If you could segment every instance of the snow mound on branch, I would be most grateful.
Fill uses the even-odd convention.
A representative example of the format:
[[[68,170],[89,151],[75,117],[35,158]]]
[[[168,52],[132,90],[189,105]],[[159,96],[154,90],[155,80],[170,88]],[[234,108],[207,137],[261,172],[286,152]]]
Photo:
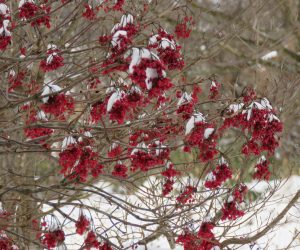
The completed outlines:
[[[276,51],[272,51],[268,53],[261,57],[261,59],[265,61],[268,60],[269,60],[278,56],[278,52]]]
[[[253,108],[256,109],[263,110],[267,110],[272,111],[273,109],[273,108],[270,103],[268,99],[266,98],[264,98],[259,101],[252,102],[247,108],[247,109],[242,112],[243,113],[247,113],[247,120],[249,121],[252,115],[252,112]],[[275,119],[277,118],[279,120],[274,114],[271,118],[271,119]]]
[[[236,113],[241,110],[244,106],[244,104],[242,103],[237,103],[239,104],[234,103],[234,104],[229,105],[228,110],[234,113]]]
[[[113,36],[112,35],[112,39],[111,43],[113,47],[118,46],[120,46],[120,36],[123,37],[121,36],[127,37],[127,31],[122,30],[118,30],[120,31],[115,32]]]
[[[0,34],[2,34],[2,36],[7,36],[5,37],[11,36],[11,32],[8,30],[8,26],[10,21],[8,20],[4,20],[3,23],[3,25],[0,29]]]
[[[192,101],[193,100],[192,95],[187,93],[188,92],[184,92],[180,98],[177,104],[177,106],[182,106],[180,105],[186,104]]]
[[[204,138],[207,139],[211,136],[215,129],[213,128],[206,128],[204,132]]]
[[[50,95],[56,92],[58,92],[62,89],[57,85],[53,84],[48,84],[44,86],[43,91],[41,95],[42,96],[46,96],[42,98],[42,101],[45,103],[47,103],[49,99],[49,95]]]
[[[136,48],[132,48],[131,61],[128,72],[131,74],[133,73],[133,67],[139,64],[141,60],[141,59],[145,58],[150,59],[153,54],[153,53],[148,50],[149,49],[141,48],[143,49]]]
[[[65,137],[62,143],[62,150],[66,149],[69,145],[74,144],[76,144],[77,143],[74,137],[70,136],[66,137]]]
[[[117,91],[113,93],[110,97],[107,104],[107,112],[110,112],[111,111],[114,104],[123,97],[124,93],[123,91]]]
[[[149,59],[156,60],[160,60],[158,56],[156,54],[145,48],[140,48],[142,49],[136,48],[132,48],[131,53],[131,61],[129,66],[128,73],[131,74],[134,72],[134,66],[139,65],[142,59]],[[145,71],[146,73],[146,77],[145,82],[147,90],[151,90],[152,88],[152,83],[153,79],[155,79],[159,77],[157,70],[157,69],[148,67]],[[162,74],[165,78],[166,74],[166,73],[163,69]]]
[[[186,128],[185,135],[189,134],[193,129],[195,127],[195,123],[200,122],[205,122],[205,118],[203,114],[201,113],[195,113],[189,120],[186,125]]]
[[[9,8],[6,4],[2,3],[0,3],[0,14],[1,14],[5,16],[7,13],[8,15],[10,11]]]

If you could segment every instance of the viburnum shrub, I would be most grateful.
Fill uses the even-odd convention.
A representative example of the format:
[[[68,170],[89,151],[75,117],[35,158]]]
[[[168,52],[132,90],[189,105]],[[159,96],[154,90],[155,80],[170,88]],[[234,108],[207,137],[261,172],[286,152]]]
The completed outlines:
[[[36,221],[35,227],[15,222],[24,217],[10,205],[3,208],[0,239],[1,249],[25,249],[24,244],[34,244],[47,249],[76,245],[80,249],[134,249],[164,235],[169,240],[171,249],[177,243],[187,250],[214,250],[251,243],[247,236],[235,237],[230,228],[244,223],[256,208],[248,197],[248,191],[243,166],[235,165],[237,158],[252,165],[249,176],[258,181],[271,179],[272,158],[279,144],[279,137],[283,127],[274,107],[268,99],[251,89],[242,92],[239,96],[229,97],[222,80],[215,77],[188,79],[189,68],[185,53],[193,48],[184,48],[185,39],[192,35],[193,18],[186,14],[176,26],[165,25],[163,18],[154,18],[151,11],[157,8],[157,1],[37,1],[33,0],[9,1],[0,2],[0,40],[1,60],[7,60],[1,67],[2,77],[1,92],[6,98],[1,104],[0,111],[5,110],[5,117],[1,121],[1,147],[8,152],[37,157],[47,157],[49,161],[39,164],[37,172],[32,173],[33,165],[26,173],[22,170],[16,178],[15,186],[6,191],[26,195],[24,201],[33,203],[38,209],[36,213],[29,210],[25,214]],[[34,237],[24,234],[20,239],[17,227],[30,227]],[[185,161],[174,161],[176,155],[185,155]],[[87,203],[89,196],[96,197],[94,202]],[[223,142],[229,136],[235,139],[227,143]],[[106,188],[113,184],[114,188]]]

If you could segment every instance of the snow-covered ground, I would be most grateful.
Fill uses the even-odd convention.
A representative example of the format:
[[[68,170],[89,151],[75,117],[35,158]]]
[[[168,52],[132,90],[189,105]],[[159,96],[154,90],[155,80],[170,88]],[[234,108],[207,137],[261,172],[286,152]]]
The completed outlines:
[[[254,235],[258,227],[259,231],[282,211],[296,192],[300,189],[300,176],[293,176],[287,180],[280,181],[273,181],[269,184],[262,182],[253,182],[247,184],[248,188],[260,194],[261,198],[269,197],[270,192],[276,187],[277,191],[271,197],[263,208],[254,216],[248,213],[244,215],[250,218],[240,226],[235,226],[227,234],[236,237],[248,235],[249,236]],[[285,217],[281,220],[279,225],[255,242],[251,245],[245,245],[240,247],[241,250],[254,250],[263,249],[274,250],[287,249],[300,249],[300,199],[297,204],[291,208]],[[98,195],[92,195],[87,199],[81,200],[82,204],[98,208],[101,213],[93,212],[86,212],[85,215],[93,218],[94,229],[105,237],[107,233],[104,231],[114,225],[120,229],[118,233],[110,233],[109,237],[116,236],[123,230],[124,234],[130,233],[131,226],[127,227],[121,223],[114,224],[118,221],[113,219],[108,219],[109,214],[113,217],[124,218],[123,210],[106,202]],[[79,249],[82,243],[84,238],[74,234],[75,230],[74,223],[63,219],[63,215],[55,214],[60,222],[64,224],[64,228],[67,228],[67,234],[71,234],[66,239],[66,245],[67,249]],[[137,250],[169,250],[170,248],[168,241],[165,237],[161,237],[147,244],[147,248],[144,246],[138,246]],[[79,210],[78,206],[75,210],[73,205],[62,207],[62,211],[75,219],[78,218]],[[110,185],[106,183],[102,183],[100,187],[116,195],[118,193],[113,191]],[[130,214],[126,220],[139,225],[142,222]],[[135,238],[123,243],[125,248],[133,243],[138,241],[140,237]],[[214,234],[222,233],[223,227],[215,227]],[[138,203],[136,196],[128,196],[128,201],[133,199]],[[176,246],[176,250],[184,249],[180,246]],[[256,200],[257,207],[259,207],[259,200]],[[237,249],[236,245],[231,248]],[[106,212],[108,216],[104,216]],[[227,224],[225,222],[222,226]],[[46,210],[49,208],[43,208]]]

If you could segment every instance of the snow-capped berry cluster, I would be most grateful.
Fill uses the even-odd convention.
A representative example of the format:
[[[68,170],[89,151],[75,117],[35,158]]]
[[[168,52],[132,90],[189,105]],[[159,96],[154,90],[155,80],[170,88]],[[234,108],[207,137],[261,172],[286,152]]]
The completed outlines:
[[[24,20],[31,20],[31,26],[39,26],[43,24],[45,27],[49,28],[51,27],[50,20],[50,16],[49,14],[51,10],[51,6],[46,6],[45,4],[41,4],[41,5],[36,4],[34,0],[20,0],[19,5],[19,17]]]
[[[21,71],[17,73],[12,69],[9,73],[8,76],[9,87],[8,91],[11,92],[15,89],[23,85],[24,84],[24,80],[26,75],[26,71]]]
[[[242,217],[245,213],[244,211],[240,209],[240,204],[244,202],[244,198],[246,194],[248,189],[246,188],[248,187],[243,184],[241,184],[236,187],[235,188],[232,193],[227,200],[223,205],[222,210],[222,215],[221,220],[227,220],[225,219],[231,220],[235,220],[240,217]]]
[[[94,8],[90,5],[89,4],[85,4],[84,7],[85,7],[85,11],[83,12],[82,16],[88,20],[91,21],[95,19],[96,19],[96,15],[95,10],[96,12],[95,8]]]
[[[128,154],[131,161],[131,170],[135,172],[138,168],[143,171],[147,171],[155,166],[164,165],[169,158],[170,150],[167,146],[163,144],[164,139],[160,138],[160,134],[158,131],[157,133],[149,131],[149,132],[141,130],[131,135],[130,140],[130,146],[133,147],[128,149]]]
[[[231,111],[229,112],[236,113],[231,117],[225,119],[223,125],[220,130],[223,130],[230,127],[234,127],[242,129],[248,136],[248,141],[244,145],[242,149],[243,154],[248,155],[252,154],[257,155],[261,154],[263,151],[267,151],[269,154],[273,154],[275,149],[279,146],[277,135],[279,133],[282,131],[282,124],[278,118],[274,113],[274,111],[268,100],[265,98],[253,102],[247,106],[241,103],[230,107]]]
[[[269,165],[269,161],[264,157],[266,156],[261,156],[256,165],[255,166],[255,172],[253,176],[254,179],[265,180],[269,180],[271,175],[268,165]]]
[[[59,162],[62,167],[61,171],[67,178],[72,179],[77,179],[81,182],[86,182],[89,172],[93,177],[97,177],[102,171],[103,167],[98,161],[98,155],[91,147],[91,142],[89,141],[86,142],[82,140],[76,140],[70,136],[64,139],[63,144],[62,151],[59,155]]]
[[[35,4],[33,0],[26,0],[28,1],[21,0],[19,3],[19,17],[22,19],[28,19],[32,18],[36,16],[38,11],[39,11],[39,7]]]
[[[209,98],[211,99],[215,99],[219,94],[219,90],[221,86],[221,84],[220,83],[216,81],[212,81],[211,83],[210,90],[209,88],[210,93]]]
[[[199,86],[195,85],[193,88],[193,92],[190,94],[186,93],[188,92],[183,92],[179,91],[176,93],[176,97],[180,99],[178,100],[177,105],[177,109],[176,113],[184,120],[190,119],[194,112],[195,105],[197,104],[198,100],[198,94],[200,94],[202,90],[201,89]]]
[[[121,155],[122,151],[121,145],[117,142],[114,142],[110,147],[108,153],[108,157],[111,158],[116,158]]]
[[[60,55],[60,51],[57,47],[57,46],[53,44],[49,44],[47,48],[47,55],[46,59],[45,59],[40,62],[40,66],[43,71],[47,72],[55,70],[63,66],[64,66],[64,58]]]
[[[145,48],[140,49],[138,48],[132,48],[131,59],[128,71],[130,78],[134,84],[138,85],[142,90],[149,90],[149,98],[154,97],[161,96],[166,90],[170,89],[173,85],[170,81],[170,79],[166,77],[166,73],[165,70],[166,68],[164,64],[156,54]]]
[[[135,110],[139,105],[143,105],[143,95],[139,87],[135,86],[128,86],[124,81],[118,83],[119,85],[117,87],[115,82],[111,82],[112,86],[106,90],[107,97],[103,101],[99,101],[92,105],[90,114],[92,122],[97,122],[101,120],[106,115],[108,115],[109,119],[118,123],[119,124],[123,124],[127,118],[128,119],[132,118],[136,115]]]
[[[122,91],[116,90],[109,98],[107,103],[107,107],[106,110],[109,115],[111,121],[116,121],[120,124],[124,123],[124,121],[126,114],[129,110],[130,106],[129,107],[129,103],[127,103],[127,99],[124,91]]]
[[[118,161],[116,165],[115,164],[114,168],[112,172],[112,175],[120,178],[126,178],[127,176],[128,169],[126,165],[125,165],[120,161]]]
[[[24,132],[27,138],[34,139],[41,137],[49,137],[52,133],[53,135],[54,130],[49,128],[40,126],[41,127],[32,127],[24,128]],[[43,111],[39,111],[37,112],[29,106],[28,108],[29,116],[26,122],[27,125],[38,122],[46,123],[48,120],[45,113]],[[46,147],[49,147],[49,145],[45,144],[44,145],[45,139],[42,139],[38,142],[42,145]]]
[[[113,28],[111,32],[111,37],[112,53],[110,56],[111,58],[115,58],[116,56],[121,54],[125,52],[128,48],[132,42],[133,36],[137,33],[138,27],[135,26],[133,22],[133,17],[131,14],[127,14],[122,16],[120,23],[117,23]]]
[[[199,157],[202,162],[206,162],[211,160],[219,153],[216,149],[217,144],[215,130],[213,124],[207,123],[202,113],[195,113],[189,120],[186,125],[186,131],[185,133],[186,137],[185,139],[187,147],[197,147],[199,150]]]
[[[50,114],[59,119],[65,120],[65,114],[69,114],[73,113],[74,109],[74,100],[70,95],[60,92],[62,90],[58,85],[52,84],[45,84],[43,90],[42,95],[42,99],[43,105],[42,103],[41,108],[45,113]]]
[[[182,57],[181,50],[181,46],[176,43],[173,36],[165,31],[166,30],[159,29],[157,34],[150,37],[149,42],[149,48],[155,48],[157,52],[157,54],[161,61],[166,65],[169,70],[180,69],[184,68],[184,61]]]
[[[194,111],[194,106],[195,102],[193,96],[192,98],[192,94],[189,94],[186,92],[178,94],[179,100],[177,104],[177,108],[178,107],[176,112],[183,117],[184,120],[189,119],[192,115]]]
[[[219,162],[219,163],[213,171],[209,173],[204,184],[206,188],[212,189],[219,188],[226,180],[231,179],[232,175],[232,172],[228,164],[222,156]]]
[[[0,51],[2,51],[6,50],[6,49],[11,42],[12,38],[10,23],[10,19],[11,20],[9,7],[5,4],[4,3],[0,3]]]

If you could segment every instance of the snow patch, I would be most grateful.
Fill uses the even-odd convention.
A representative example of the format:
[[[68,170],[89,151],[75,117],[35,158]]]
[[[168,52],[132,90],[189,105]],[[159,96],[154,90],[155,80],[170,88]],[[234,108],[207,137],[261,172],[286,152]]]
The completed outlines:
[[[42,101],[45,103],[47,103],[49,99],[49,95],[55,93],[55,92],[59,92],[61,89],[58,85],[52,84],[48,84],[44,86],[43,91],[41,95],[42,96],[46,96],[42,98]]]
[[[203,114],[201,113],[195,113],[189,120],[186,125],[186,128],[185,135],[189,134],[193,129],[195,127],[195,123],[200,122],[205,122],[205,118]]]
[[[116,101],[120,100],[122,97],[124,93],[123,91],[117,91],[113,93],[110,97],[107,104],[107,112],[110,112],[112,108]]]
[[[214,131],[216,129],[212,128],[206,128],[204,132],[204,138],[207,139],[209,138]]]
[[[74,137],[70,136],[66,137],[65,137],[62,143],[62,151],[68,147],[68,146],[72,144],[76,144],[77,143]]]
[[[267,61],[265,60],[269,60],[278,56],[278,52],[276,51],[272,51],[268,53],[261,57],[261,59]]]
[[[191,94],[189,94],[186,92],[184,92],[180,98],[177,104],[177,106],[180,106],[188,103],[192,101],[193,98],[192,98]]]

